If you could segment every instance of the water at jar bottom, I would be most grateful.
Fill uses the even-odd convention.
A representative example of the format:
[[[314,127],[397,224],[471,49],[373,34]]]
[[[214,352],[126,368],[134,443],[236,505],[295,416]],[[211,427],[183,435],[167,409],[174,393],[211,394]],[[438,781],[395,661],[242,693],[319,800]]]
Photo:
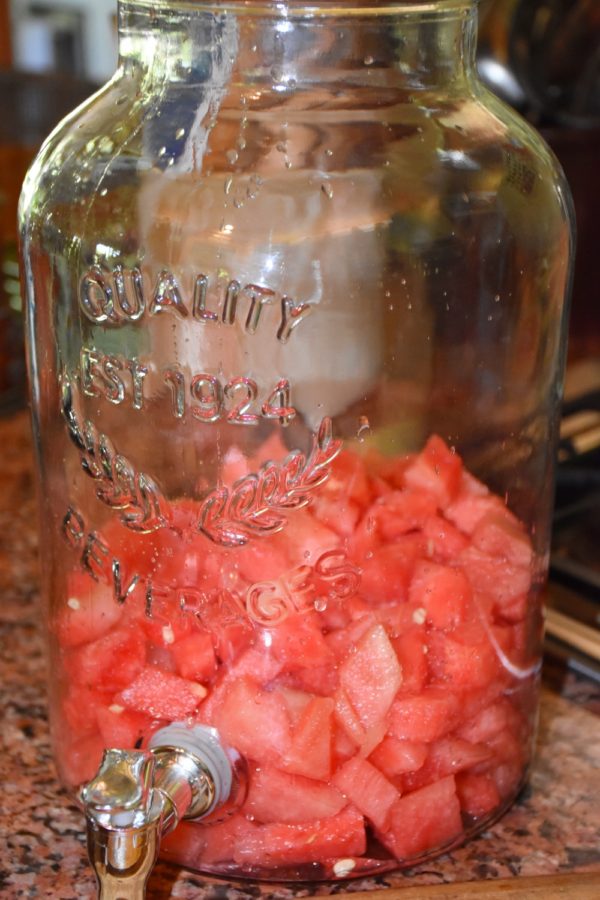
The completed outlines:
[[[528,534],[504,502],[465,470],[459,457],[433,436],[418,455],[393,459],[346,450],[333,459],[309,506],[287,510],[285,525],[278,533],[229,548],[200,532],[201,503],[190,500],[172,500],[168,525],[152,534],[135,534],[113,519],[97,534],[110,557],[118,558],[122,577],[120,602],[115,602],[114,587],[75,564],[56,602],[53,627],[60,680],[54,720],[56,753],[63,778],[73,787],[93,776],[104,746],[144,746],[155,729],[173,720],[199,721],[216,728],[223,740],[246,757],[247,791],[227,817],[183,824],[164,842],[164,855],[189,867],[224,875],[291,880],[349,878],[413,864],[457,845],[494,820],[516,797],[530,760],[538,688],[540,612],[532,582],[536,564]],[[277,455],[272,440],[267,454],[252,460],[230,455],[220,476],[229,489]],[[243,526],[212,519],[213,530]]]

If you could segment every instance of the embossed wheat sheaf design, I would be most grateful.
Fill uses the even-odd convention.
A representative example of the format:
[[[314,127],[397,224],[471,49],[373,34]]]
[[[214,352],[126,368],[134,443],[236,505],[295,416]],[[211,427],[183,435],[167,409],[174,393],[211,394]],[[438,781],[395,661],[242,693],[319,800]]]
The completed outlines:
[[[295,449],[281,462],[267,461],[256,474],[250,474],[238,480],[231,488],[219,485],[201,501],[197,529],[213,542],[228,547],[243,546],[253,537],[264,537],[282,530],[287,523],[287,512],[305,507],[310,501],[313,492],[326,481],[330,474],[330,465],[341,449],[342,442],[333,438],[331,418],[323,418],[308,456]],[[121,522],[133,531],[149,533],[169,525],[168,504],[156,482],[146,473],[137,471],[130,461],[116,450],[111,440],[88,419],[83,420],[75,409],[73,389],[67,375],[61,378],[61,406],[70,437],[80,453],[81,465],[86,474],[96,482],[96,495],[105,505],[120,511]]]
[[[330,474],[330,465],[341,449],[342,441],[333,439],[331,418],[324,418],[314,439],[308,459],[301,451],[293,451],[280,463],[269,461],[262,466],[257,474],[250,474],[238,480],[231,489],[221,486],[212,491],[203,501],[198,526],[200,531],[214,542],[227,546],[245,545],[252,536],[263,536],[283,530],[287,521],[286,512],[306,506],[311,500],[312,492],[326,481]]]
[[[167,504],[160,490],[152,478],[145,473],[137,471],[127,458],[117,452],[108,436],[101,433],[89,419],[81,421],[74,407],[72,387],[67,377],[62,377],[61,382],[61,406],[70,437],[80,453],[82,467],[88,476],[96,481],[96,494],[103,503],[112,508],[120,510],[120,519],[125,526],[136,532],[149,533],[167,525]]]

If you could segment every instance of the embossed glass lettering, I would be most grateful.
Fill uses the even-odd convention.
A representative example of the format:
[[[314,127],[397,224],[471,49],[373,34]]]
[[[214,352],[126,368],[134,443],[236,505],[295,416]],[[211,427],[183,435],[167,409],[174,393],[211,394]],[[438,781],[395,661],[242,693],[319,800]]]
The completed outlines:
[[[198,406],[192,406],[192,415],[201,421],[209,423],[216,422],[221,416],[223,400],[223,389],[218,379],[214,376],[206,374],[200,374],[193,377],[190,386],[190,391],[193,398],[198,401]]]
[[[122,365],[119,359],[115,356],[103,356],[102,363],[102,368],[105,378],[105,397],[112,403],[117,405],[123,402],[125,395],[125,389],[124,384],[118,373],[122,369]]]
[[[83,347],[80,353],[81,384],[83,393],[87,396],[92,397],[100,396],[100,392],[94,383],[94,376],[100,375],[98,365],[101,356],[95,350]]]
[[[138,267],[127,269],[117,265],[113,271],[113,278],[115,287],[117,303],[121,313],[131,322],[135,322],[143,316],[145,309],[145,300],[143,291],[142,276]]]
[[[249,297],[250,302],[245,324],[245,329],[247,333],[254,334],[258,326],[262,310],[264,305],[272,303],[276,293],[270,289],[253,284],[250,284],[245,287],[243,292]]]
[[[185,319],[188,315],[188,311],[183,301],[178,284],[173,274],[164,268],[159,274],[149,310],[153,316],[164,311],[172,311]]]
[[[163,372],[165,383],[171,388],[172,400],[172,407],[173,415],[177,418],[182,418],[185,413],[185,383],[183,374],[175,369],[168,369]]]
[[[108,581],[111,573],[111,566],[109,558],[109,549],[105,542],[95,532],[91,532],[87,537],[82,556],[82,564],[95,581],[101,580]]]
[[[88,319],[95,324],[114,323],[118,322],[118,317],[114,308],[113,289],[109,273],[102,267],[97,265],[90,268],[82,277],[80,281],[79,292],[80,307]]]
[[[74,548],[79,545],[85,533],[85,523],[82,515],[76,511],[73,507],[69,507],[63,519],[61,528],[63,535],[70,546]]]
[[[235,280],[228,283],[221,318],[223,323],[227,325],[234,325],[236,318],[238,296],[240,291],[240,283]]]
[[[219,319],[217,313],[210,311],[206,309],[206,304],[208,284],[208,280],[207,276],[201,274],[196,277],[194,288],[193,303],[193,309],[192,314],[195,319],[205,322],[215,322]]]
[[[148,373],[148,367],[143,365],[134,358],[125,361],[125,365],[131,374],[133,393],[132,404],[134,409],[140,410],[144,407],[143,384],[144,380]]]
[[[227,399],[236,403],[226,417],[228,422],[233,424],[252,425],[258,424],[259,418],[256,414],[248,412],[252,404],[256,399],[258,392],[258,388],[256,382],[251,379],[243,377],[237,377],[226,384],[224,393]]]
[[[291,404],[291,393],[290,382],[286,379],[281,379],[262,406],[262,416],[269,419],[278,419],[281,425],[287,427],[296,415],[296,410]]]
[[[286,343],[292,333],[298,326],[310,313],[313,307],[309,303],[297,304],[288,296],[283,296],[281,300],[281,323],[277,333],[277,339],[282,343]]]

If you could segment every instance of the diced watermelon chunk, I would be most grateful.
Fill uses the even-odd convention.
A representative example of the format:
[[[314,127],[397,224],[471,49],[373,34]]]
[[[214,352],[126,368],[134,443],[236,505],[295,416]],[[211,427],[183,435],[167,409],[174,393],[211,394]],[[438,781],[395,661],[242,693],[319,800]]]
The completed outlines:
[[[462,570],[428,561],[418,561],[410,585],[408,597],[409,601],[418,605],[425,609],[428,621],[433,627],[444,630],[452,629],[464,622],[471,612],[472,592],[470,583]]]
[[[334,702],[332,698],[315,696],[306,704],[292,730],[290,746],[283,759],[282,766],[286,771],[316,779],[326,780],[330,777],[332,766],[333,729],[333,718]],[[289,711],[289,700],[285,701]]]
[[[184,678],[201,682],[208,682],[216,671],[217,663],[211,636],[205,631],[195,631],[174,642],[170,648],[178,674]]]
[[[469,539],[450,522],[442,516],[436,514],[428,519],[423,526],[423,536],[426,541],[427,555],[438,562],[447,563],[453,562],[456,558],[469,544]]]
[[[402,673],[395,653],[384,628],[380,625],[375,625],[361,637],[354,652],[350,652],[340,667],[340,683],[356,712],[363,727],[367,730],[381,723],[386,715],[402,681]]]
[[[430,852],[460,839],[463,835],[459,801],[457,796],[454,776],[449,776],[402,797],[392,806],[389,829],[379,835],[380,839],[400,861],[410,860],[425,852]]]
[[[454,499],[459,490],[463,468],[461,458],[449,448],[439,436],[433,435],[428,440],[424,448],[404,473],[404,484],[410,488],[423,490],[436,499],[440,507],[444,508]]]
[[[382,719],[368,729],[364,727],[357,713],[344,690],[340,687],[336,692],[334,713],[336,721],[353,743],[355,749],[359,748],[362,756],[368,756],[384,737],[387,727],[386,719]]]
[[[195,711],[201,701],[206,695],[206,689],[201,685],[155,667],[147,667],[140,672],[137,678],[115,697],[115,703],[157,718],[171,721],[186,717]]]
[[[100,736],[97,733],[67,744],[63,747],[59,746],[57,750],[57,758],[61,776],[68,785],[76,787],[91,780],[98,771],[105,747]]]
[[[454,524],[463,534],[472,535],[479,522],[487,515],[492,514],[512,518],[512,515],[501,498],[493,494],[480,482],[464,471],[463,473],[459,492],[452,502],[444,508],[444,516]]]
[[[493,780],[489,775],[464,772],[456,776],[457,793],[463,812],[475,818],[480,818],[489,814],[499,807],[501,800],[498,790]]]
[[[169,860],[193,869],[200,869],[227,862],[232,863],[236,844],[244,835],[252,832],[254,827],[242,814],[235,814],[223,820],[212,823],[182,821],[175,830],[164,837],[161,842],[161,855]]]
[[[420,694],[400,696],[393,702],[390,712],[390,734],[398,739],[429,743],[438,739],[453,730],[460,718],[460,705],[458,697],[452,692],[439,687],[428,687]]]
[[[378,535],[385,542],[394,541],[410,532],[423,527],[426,521],[436,513],[437,509],[436,499],[429,491],[421,490],[417,488],[391,492],[381,497],[369,508],[366,515],[373,518]]]
[[[371,604],[378,605],[388,603],[400,604],[408,598],[408,589],[417,559],[424,554],[424,542],[420,535],[407,535],[400,541],[375,548],[360,561],[362,573],[359,592]]]
[[[377,768],[365,759],[356,755],[335,772],[332,782],[372,824],[375,828],[386,831],[391,809],[400,796],[398,791]]]
[[[99,691],[74,682],[70,684],[67,692],[61,703],[61,712],[66,724],[75,736],[79,737],[96,732],[98,728],[96,712],[102,706],[110,705],[112,694],[104,691]]]
[[[369,757],[370,761],[387,777],[391,779],[401,775],[419,770],[425,762],[428,752],[428,745],[424,743],[406,740],[400,740],[392,736],[387,736],[375,749]]]
[[[106,748],[133,749],[142,737],[150,734],[150,728],[152,721],[151,717],[142,713],[127,709],[115,703],[108,706],[102,706],[97,709],[96,716],[101,737]]]
[[[290,774],[264,764],[252,770],[247,799],[244,805],[244,812],[260,823],[278,823],[297,824],[336,815],[348,802],[336,787],[303,776]]]
[[[392,643],[401,667],[402,677],[402,682],[399,689],[402,693],[419,693],[425,685],[428,677],[427,647],[427,637],[424,627],[414,626],[398,637],[392,639]]]
[[[214,712],[214,723],[225,743],[235,748],[245,756],[260,763],[271,763],[278,764],[288,753],[291,741],[290,724],[285,702],[278,692],[267,692],[249,678],[238,678],[227,685],[220,703]]]
[[[88,575],[81,572],[74,572],[69,575],[67,587],[67,596],[64,606],[61,607],[56,620],[56,630],[61,647],[72,647],[97,640],[117,625],[123,614],[123,607],[117,603],[109,586],[96,582]]]
[[[146,658],[146,646],[143,636],[134,627],[118,627],[89,644],[78,647],[71,652],[65,661],[65,667],[73,684],[102,689],[109,692],[118,691],[131,682],[143,669]]]
[[[303,824],[268,824],[259,826],[236,845],[234,857],[237,864],[275,868],[314,862],[321,862],[335,857],[340,858],[362,855],[366,849],[366,838],[363,816],[350,806],[334,816]]]
[[[473,545],[487,555],[504,559],[514,565],[529,568],[532,562],[533,552],[530,539],[519,522],[514,517],[509,517],[504,513],[489,513],[482,517],[477,524],[472,536]]]
[[[298,613],[287,617],[283,622],[265,633],[269,636],[262,641],[270,651],[283,665],[283,671],[293,671],[300,668],[330,666],[333,662],[332,653],[322,634],[318,613]]]
[[[425,764],[415,773],[410,773],[405,776],[402,782],[404,789],[411,791],[436,781],[447,775],[454,774],[476,767],[490,760],[492,754],[489,748],[482,744],[472,744],[462,739],[454,737],[445,737],[431,745]]]
[[[500,664],[496,652],[486,635],[477,640],[465,639],[463,632],[457,629],[452,634],[432,633],[429,638],[428,664],[433,683],[452,685],[458,687],[482,688],[491,683],[499,672]]]

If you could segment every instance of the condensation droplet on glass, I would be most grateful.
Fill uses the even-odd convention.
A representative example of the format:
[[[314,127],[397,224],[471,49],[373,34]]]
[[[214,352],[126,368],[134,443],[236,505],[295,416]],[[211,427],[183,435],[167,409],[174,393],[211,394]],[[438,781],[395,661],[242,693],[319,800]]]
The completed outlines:
[[[179,128],[175,133],[176,140],[177,139],[181,139],[185,134],[185,128]]]
[[[402,279],[401,277],[401,284],[404,286],[406,286],[407,283],[407,279],[403,277]]]
[[[278,142],[276,145],[276,149],[278,152],[285,153],[286,151],[286,146],[285,142]]]
[[[394,310],[394,304],[392,303],[390,303],[388,307],[388,309],[390,312]]]
[[[494,297],[494,302],[498,303],[499,301],[500,303],[500,295],[498,294],[497,293]]]
[[[233,184],[233,180],[231,177],[227,178],[224,184],[224,191],[227,196],[230,192]]]
[[[239,155],[237,151],[232,148],[225,153],[227,161],[231,164],[235,164],[238,161]]]
[[[171,157],[168,162],[167,165],[169,166],[173,166],[175,161],[174,157]]]
[[[373,64],[374,60],[373,56],[369,55],[368,55],[364,57],[364,65],[369,66]]]
[[[413,307],[411,302],[410,301],[407,305],[407,309],[411,312]]]
[[[326,597],[317,597],[314,602],[314,607],[317,612],[324,612],[327,608],[328,603]]]
[[[238,198],[235,198],[233,202],[236,209],[239,209],[243,207],[244,203],[244,201]]]
[[[288,170],[289,169],[292,167],[292,163],[289,159],[285,159],[285,166]]]
[[[325,155],[329,157],[333,156],[333,150],[332,150],[329,148],[325,150]]]
[[[167,150],[166,146],[162,146],[159,150],[158,155],[160,157],[164,156],[167,152]]]
[[[103,188],[100,192],[100,196],[105,197],[107,194],[108,193],[108,189],[107,188]]]
[[[491,314],[487,316],[487,320],[488,322],[492,322],[493,321],[493,317]]]
[[[236,143],[239,150],[244,150],[246,146],[246,141],[243,137],[239,137]]]
[[[324,183],[321,186],[321,190],[327,198],[331,200],[333,197],[333,189],[330,184]]]
[[[388,298],[391,296],[391,291],[387,290],[385,292],[385,297]]]

